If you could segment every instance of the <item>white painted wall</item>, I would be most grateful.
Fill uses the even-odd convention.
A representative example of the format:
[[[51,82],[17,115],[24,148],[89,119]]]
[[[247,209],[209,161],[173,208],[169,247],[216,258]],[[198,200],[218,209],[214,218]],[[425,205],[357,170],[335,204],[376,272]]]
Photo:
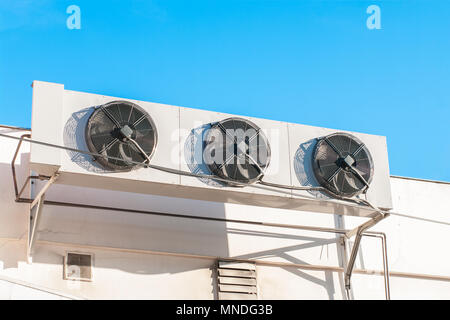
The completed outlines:
[[[67,300],[71,299],[71,298],[52,293],[22,284],[17,283],[13,280],[11,281],[0,279],[0,299],[3,300]]]
[[[91,299],[214,299],[214,290],[212,273],[215,259],[183,257],[184,254],[327,266],[342,266],[336,235],[278,228],[151,216],[136,214],[51,206],[44,207],[32,264],[27,263],[26,251],[29,205],[15,203],[10,164],[18,141],[0,138],[0,202],[2,210],[0,216],[0,276],[19,281],[28,289],[21,290],[22,285],[0,280],[0,298],[59,298],[63,295]],[[394,272],[415,273],[450,277],[450,254],[446,247],[450,239],[450,184],[391,178],[392,196],[394,203],[394,211],[406,216],[393,214],[373,229],[387,233],[387,239],[390,270]],[[350,228],[364,222],[365,218],[349,217],[339,218],[334,215],[175,198],[56,185],[47,192],[47,199],[174,213],[209,216],[232,219],[241,219],[342,228]],[[262,299],[341,299],[345,298],[342,274],[334,271],[308,270],[290,266],[282,267],[257,265],[258,297]],[[450,299],[450,281],[429,280],[391,276],[391,295],[393,299]],[[78,282],[63,280],[63,256],[67,250],[94,253],[94,277],[92,282]],[[384,299],[384,277],[377,275],[354,274],[352,278],[353,294],[356,299]],[[381,246],[378,239],[364,238],[356,265],[358,269],[382,270]],[[19,185],[28,174],[29,145],[25,142],[17,160]],[[175,252],[180,256],[165,256],[154,252]],[[25,132],[13,133],[1,128],[1,132],[19,136]],[[34,186],[34,195],[43,184],[39,183]],[[38,294],[43,287],[47,293]]]

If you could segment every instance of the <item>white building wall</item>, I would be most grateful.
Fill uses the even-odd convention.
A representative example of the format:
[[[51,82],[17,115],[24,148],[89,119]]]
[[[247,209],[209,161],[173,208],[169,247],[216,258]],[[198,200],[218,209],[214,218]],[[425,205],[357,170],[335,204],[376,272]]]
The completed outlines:
[[[0,276],[24,282],[30,287],[47,288],[63,295],[89,299],[211,299],[215,298],[214,267],[217,257],[258,260],[257,269],[258,297],[262,299],[345,299],[345,293],[342,273],[328,267],[342,267],[342,248],[335,234],[279,228],[154,216],[140,214],[50,206],[44,206],[32,263],[27,262],[26,252],[29,212],[29,204],[15,203],[10,164],[18,141],[0,138],[0,201],[2,209],[0,216]],[[391,298],[396,299],[450,299],[450,254],[445,245],[449,242],[450,184],[391,178],[394,213],[372,230],[386,232],[390,272]],[[367,219],[233,204],[228,204],[55,185],[47,193],[47,200],[78,202],[106,206],[171,213],[271,222],[286,224],[299,224],[337,228],[353,228]],[[63,280],[63,257],[67,251],[94,253],[93,281],[89,282]],[[352,277],[352,292],[355,299],[385,299],[383,276],[355,273]],[[381,271],[383,266],[380,239],[364,238],[356,265],[357,269]],[[29,144],[24,143],[17,159],[18,180],[20,186],[28,174]],[[12,295],[10,282],[0,281],[0,298],[30,298],[30,294],[17,290]],[[445,276],[446,280],[426,280],[426,275]],[[302,265],[322,266],[324,270],[306,270]],[[18,136],[26,132],[13,133],[2,128],[0,132]],[[35,195],[43,183],[33,185]],[[283,266],[274,266],[269,263],[277,263]]]
[[[450,276],[450,252],[447,247],[450,239],[450,184],[391,177],[394,207],[390,216],[374,227],[373,231],[385,232],[387,236],[389,267],[392,272],[401,272],[417,274],[437,275]],[[429,298],[436,299],[443,298],[450,299],[450,282],[399,277],[391,277],[391,295],[393,299]],[[379,245],[375,240],[363,239],[360,256],[363,256],[364,267],[368,269],[379,269],[380,260],[371,252],[377,252]],[[379,292],[384,290],[380,285],[374,287],[363,281],[358,281],[362,276],[357,274],[353,281],[356,293],[355,297],[368,298],[368,291],[375,291]],[[346,227],[350,228],[356,226],[360,222],[351,217],[345,217]],[[360,258],[357,262],[358,269],[362,267]]]
[[[73,298],[64,296],[63,296],[49,292],[44,289],[39,289],[15,282],[15,280],[11,280],[11,281],[0,279],[0,299],[3,300],[69,300]]]

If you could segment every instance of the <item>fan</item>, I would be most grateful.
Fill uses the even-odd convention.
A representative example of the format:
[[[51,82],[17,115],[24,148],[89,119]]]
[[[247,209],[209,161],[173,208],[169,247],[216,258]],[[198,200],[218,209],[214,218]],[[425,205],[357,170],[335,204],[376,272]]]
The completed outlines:
[[[107,170],[116,171],[129,171],[139,165],[130,162],[130,161],[143,163],[149,161],[156,147],[157,141],[157,134],[155,124],[149,115],[140,107],[133,103],[125,101],[113,101],[95,108],[87,123],[85,134],[87,146],[91,152],[122,159],[122,160],[111,159],[100,157],[95,158],[100,165]]]
[[[313,157],[313,170],[316,178],[321,185],[335,195],[343,197],[351,197],[359,194],[367,189],[372,180],[374,169],[372,158],[368,149],[359,139],[349,134],[343,133],[335,133],[319,139],[316,145]]]
[[[243,183],[249,184],[261,179],[270,161],[270,147],[266,137],[257,125],[247,120],[239,118],[229,118],[222,121],[212,124],[210,129],[206,132],[203,156],[204,162],[212,173],[221,178],[229,180],[229,186],[238,186]],[[233,184],[233,182],[237,182],[240,184]]]

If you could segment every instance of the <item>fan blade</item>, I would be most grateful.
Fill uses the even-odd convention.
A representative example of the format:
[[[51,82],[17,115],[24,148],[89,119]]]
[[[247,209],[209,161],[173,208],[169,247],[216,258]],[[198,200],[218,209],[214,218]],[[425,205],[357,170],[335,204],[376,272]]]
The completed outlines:
[[[334,178],[337,175],[342,171],[342,167],[338,167],[336,171],[327,179],[327,182],[331,182]]]
[[[258,169],[260,176],[263,172],[263,170],[259,165],[249,154],[245,153],[243,153],[244,157],[250,160],[250,162],[252,162],[254,167]]]
[[[363,143],[361,143],[357,149],[353,152],[352,157],[354,157],[364,148],[365,144]]]
[[[360,173],[356,168],[352,167],[350,167],[350,171],[364,184],[368,189],[369,185],[369,184]]]
[[[101,154],[103,154],[108,150],[116,143],[119,141],[116,137],[115,139],[114,139],[100,150],[98,153]]]
[[[100,108],[111,121],[119,128],[121,128],[121,125],[120,124],[108,110],[102,105]]]
[[[339,157],[343,158],[342,154],[341,153],[337,147],[326,137],[324,139],[327,144],[339,155]]]
[[[231,135],[225,127],[219,122],[218,125],[221,130],[234,142],[232,143],[236,143],[236,136]]]
[[[145,114],[143,115],[137,120],[133,123],[134,128],[135,127],[141,122],[145,119],[146,119],[146,115]]]
[[[361,188],[357,186],[356,183],[357,178],[353,177],[355,176],[350,175],[346,175],[346,181],[349,186],[355,190],[359,190]]]
[[[235,155],[233,154],[229,156],[223,163],[218,166],[219,170],[220,169],[230,162],[231,160],[235,158]]]
[[[212,159],[213,162],[207,164],[211,172],[225,179],[229,179],[231,186],[233,181],[237,181],[245,183],[250,183],[258,179],[262,176],[270,158],[270,150],[267,140],[259,128],[248,120],[237,118],[229,118],[218,122],[211,124],[211,128],[221,133],[215,139],[211,138],[211,133],[208,133],[208,139],[204,148],[209,153],[214,151],[214,158],[217,158],[217,153],[214,149],[222,148],[225,158],[225,163],[222,159]]]
[[[144,157],[146,160],[145,159],[144,164],[145,162],[150,163],[150,159],[148,155],[147,154],[135,140],[131,138],[128,138],[129,141],[132,142],[132,143],[139,151]]]

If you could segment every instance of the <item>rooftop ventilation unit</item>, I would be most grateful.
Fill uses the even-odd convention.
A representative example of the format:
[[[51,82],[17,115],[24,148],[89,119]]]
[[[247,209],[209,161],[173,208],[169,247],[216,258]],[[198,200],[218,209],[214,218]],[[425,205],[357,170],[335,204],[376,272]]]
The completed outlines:
[[[34,81],[33,90],[32,139],[48,145],[31,144],[30,167],[37,174],[48,176],[59,175],[55,183],[87,187],[201,200],[281,208],[304,211],[362,216],[367,217],[377,215],[377,210],[361,201],[348,201],[347,197],[362,197],[378,208],[389,210],[392,206],[386,139],[381,136],[350,132],[340,132],[330,129],[256,118],[244,117],[202,110],[118,98],[67,90],[60,84]]]
[[[333,194],[342,197],[351,197],[359,194],[368,188],[372,180],[374,172],[373,160],[369,151],[365,144],[352,135],[344,133],[335,133],[319,139],[316,145],[312,160],[314,173],[319,183]]]
[[[242,184],[249,184],[253,183],[261,178],[270,161],[270,147],[266,137],[259,127],[255,124],[245,119],[232,117],[213,124],[206,135],[204,153],[205,161],[211,172],[219,177],[229,181],[229,185],[242,186]],[[238,185],[232,183],[233,182],[242,183]]]
[[[96,161],[102,165],[105,169],[113,171],[129,171],[137,166],[131,162],[147,162],[152,155],[156,147],[157,141],[156,127],[147,112],[137,105],[133,103],[125,101],[114,101],[97,107],[88,120],[86,127],[86,144],[91,152],[111,157],[123,159],[123,161],[108,158],[96,157]]]

